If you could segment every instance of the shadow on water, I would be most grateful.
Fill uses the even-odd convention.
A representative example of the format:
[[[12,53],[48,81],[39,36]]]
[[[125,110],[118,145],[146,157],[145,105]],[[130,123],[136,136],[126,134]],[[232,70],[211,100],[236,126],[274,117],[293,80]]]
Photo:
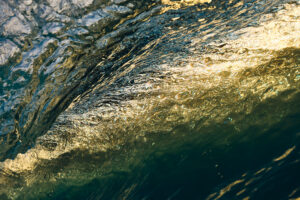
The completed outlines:
[[[79,21],[86,31],[83,35],[67,36],[62,33],[50,33],[33,42],[33,47],[21,48],[21,42],[17,45],[23,51],[24,61],[9,57],[7,66],[0,68],[0,77],[4,84],[0,85],[1,105],[0,156],[1,161],[0,182],[1,199],[130,199],[134,200],[147,199],[282,199],[300,197],[299,171],[300,115],[299,76],[299,48],[292,43],[278,43],[278,49],[269,44],[255,46],[255,41],[238,41],[243,34],[237,32],[243,28],[251,35],[257,34],[258,18],[265,13],[269,17],[260,23],[275,20],[271,17],[282,9],[278,1],[254,1],[221,1],[189,6],[178,1],[170,1],[170,7],[154,2],[144,5],[135,1],[138,9],[131,11],[126,1],[119,1],[121,6],[110,6],[108,0],[96,13],[92,6],[76,15],[70,10],[72,17],[83,17]],[[113,13],[104,28],[99,21],[92,26],[85,25],[94,21],[89,12],[99,18],[102,9]],[[32,64],[32,68],[22,71],[27,64],[26,55]],[[241,49],[239,42],[248,45],[248,49]],[[65,24],[77,28],[71,20]],[[278,31],[270,27],[270,34]],[[150,84],[160,88],[155,91]],[[292,2],[290,8],[299,4]],[[15,45],[5,40],[6,45]],[[46,51],[37,54],[42,48]],[[18,37],[12,41],[18,43]],[[61,13],[68,15],[68,10]]]
[[[298,170],[300,166],[299,159],[300,128],[299,126],[300,114],[286,118],[269,130],[261,132],[261,128],[253,127],[241,133],[237,133],[233,126],[213,128],[207,137],[203,136],[197,140],[189,141],[165,146],[168,142],[161,136],[161,143],[155,144],[155,150],[146,149],[142,158],[137,158],[137,163],[132,164],[130,171],[113,171],[109,175],[96,179],[80,187],[67,187],[63,184],[55,186],[57,187],[48,199],[205,199],[209,194],[214,193],[210,199],[242,199],[248,196],[252,199],[284,199],[288,196],[295,197],[299,196],[299,174]],[[221,136],[230,134],[234,139],[226,144],[214,146],[215,141],[225,139]],[[279,162],[273,160],[291,147],[295,147],[292,152]],[[224,192],[218,191],[232,182],[237,183]],[[187,127],[177,127],[182,131],[187,130]],[[243,139],[250,135],[251,139]],[[217,198],[220,192],[223,195]],[[89,161],[85,161],[88,166]],[[189,133],[184,134],[197,134]]]

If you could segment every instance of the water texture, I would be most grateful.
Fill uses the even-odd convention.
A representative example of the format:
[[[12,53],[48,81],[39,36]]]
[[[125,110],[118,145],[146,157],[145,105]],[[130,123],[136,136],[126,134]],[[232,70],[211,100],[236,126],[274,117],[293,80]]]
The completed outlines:
[[[299,169],[300,103],[300,1],[236,0],[163,1],[99,0],[0,0],[0,199],[297,199],[300,195]]]

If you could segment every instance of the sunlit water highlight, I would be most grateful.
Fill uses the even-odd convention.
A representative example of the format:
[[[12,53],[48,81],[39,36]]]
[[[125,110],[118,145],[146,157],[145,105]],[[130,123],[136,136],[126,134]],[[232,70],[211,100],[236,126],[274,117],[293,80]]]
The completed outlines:
[[[86,2],[78,5],[87,9],[82,12],[71,7],[61,7],[50,1],[51,12],[50,23],[45,17],[46,24],[43,29],[34,31],[34,24],[31,32],[4,28],[1,50],[9,47],[13,53],[1,53],[1,76],[2,84],[1,127],[2,132],[0,190],[3,199],[291,199],[299,197],[299,167],[300,49],[300,7],[298,1],[205,1],[171,1],[153,2],[143,5],[136,2],[114,1],[115,5]],[[28,44],[20,42],[23,37],[28,38]],[[30,2],[31,7],[44,5]],[[56,22],[51,21],[54,16]]]

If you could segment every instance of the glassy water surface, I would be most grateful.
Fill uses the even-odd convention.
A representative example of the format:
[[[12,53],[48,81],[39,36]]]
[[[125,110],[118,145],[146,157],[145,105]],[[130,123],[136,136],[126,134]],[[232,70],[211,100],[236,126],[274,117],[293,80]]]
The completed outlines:
[[[300,1],[258,0],[200,0],[196,1],[106,0],[0,0],[0,199],[296,199],[300,197],[299,148],[300,124]]]

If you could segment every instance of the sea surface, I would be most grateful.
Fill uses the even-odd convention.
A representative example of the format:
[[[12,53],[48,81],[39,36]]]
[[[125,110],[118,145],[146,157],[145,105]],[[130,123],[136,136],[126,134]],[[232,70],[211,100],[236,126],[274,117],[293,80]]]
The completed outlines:
[[[0,0],[0,200],[13,199],[127,200],[185,200],[189,199],[210,200],[258,199],[267,200],[300,200],[300,0]]]

